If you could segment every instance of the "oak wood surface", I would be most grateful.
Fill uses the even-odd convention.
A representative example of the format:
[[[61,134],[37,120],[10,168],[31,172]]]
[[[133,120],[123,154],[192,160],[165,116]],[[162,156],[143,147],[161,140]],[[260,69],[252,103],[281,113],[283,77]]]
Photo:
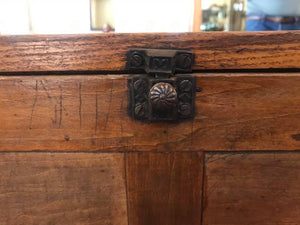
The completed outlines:
[[[124,158],[123,154],[59,153],[0,153],[0,225],[63,225],[76,225],[87,224],[96,225],[100,224],[123,225],[127,225],[127,214],[125,181]]]
[[[291,225],[296,225],[300,224],[300,154],[299,153],[278,153],[256,154],[241,153],[235,154],[207,154],[205,157],[205,172],[203,225],[263,225],[276,225],[280,224]]]
[[[199,225],[201,222],[201,207],[203,163],[202,153],[128,153],[126,158],[128,199],[129,225],[155,225],[159,224],[168,225],[181,225],[185,224],[192,225]]]
[[[126,52],[132,48],[188,49],[193,51],[196,55],[194,70],[201,70],[210,69],[214,70],[231,69],[239,69],[300,68],[300,31],[282,31],[280,32],[211,32],[189,33],[182,33],[126,34],[92,34],[70,35],[56,35],[0,36],[0,72],[62,71],[121,71],[125,69]]]
[[[128,76],[124,75],[106,76],[68,76],[0,77],[0,151],[120,151],[124,152],[133,151],[215,151],[222,150],[226,151],[251,150],[300,150],[300,75],[294,74],[201,74],[197,75],[197,86],[201,88],[203,92],[198,92],[196,98],[196,115],[194,120],[189,120],[178,123],[169,123],[163,122],[150,124],[132,120],[128,115],[128,93],[127,82]]]

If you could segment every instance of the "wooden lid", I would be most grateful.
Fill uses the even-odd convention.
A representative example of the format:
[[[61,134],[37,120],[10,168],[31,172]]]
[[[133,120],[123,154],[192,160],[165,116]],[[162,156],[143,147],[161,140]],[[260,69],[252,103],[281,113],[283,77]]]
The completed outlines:
[[[81,71],[84,72],[90,71],[99,72],[119,72],[125,70],[126,60],[126,52],[133,48],[176,49],[192,50],[196,56],[193,70],[199,71],[204,70],[245,69],[283,69],[300,68],[300,31],[290,31],[288,32],[212,32],[190,33],[162,33],[142,34],[91,34],[69,35],[42,35],[20,36],[0,36],[0,72],[67,72]]]

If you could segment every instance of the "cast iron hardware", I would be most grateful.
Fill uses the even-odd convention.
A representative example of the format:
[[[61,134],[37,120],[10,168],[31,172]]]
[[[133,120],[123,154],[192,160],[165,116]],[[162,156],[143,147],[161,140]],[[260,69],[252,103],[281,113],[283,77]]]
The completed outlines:
[[[138,71],[142,70],[148,74],[172,75],[176,72],[181,72],[185,73],[192,72],[192,65],[194,62],[194,55],[191,51],[175,50],[171,50],[149,49],[136,49],[130,50],[127,54],[127,61],[126,68],[132,71],[134,70]]]
[[[129,113],[132,118],[146,122],[159,121],[176,121],[193,117],[195,112],[194,99],[195,101],[196,83],[194,77],[184,74],[174,74],[177,73],[187,73],[192,71],[192,67],[194,60],[194,55],[191,51],[175,50],[143,49],[136,49],[128,51],[127,55],[127,60],[126,69],[133,71],[142,71],[147,74],[133,76],[128,82],[130,93]]]

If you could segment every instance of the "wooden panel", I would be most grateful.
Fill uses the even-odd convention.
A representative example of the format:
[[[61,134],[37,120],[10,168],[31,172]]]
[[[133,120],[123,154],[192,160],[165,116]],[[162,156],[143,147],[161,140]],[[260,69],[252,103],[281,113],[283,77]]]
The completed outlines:
[[[292,225],[296,225],[300,224],[300,152],[296,153],[241,154],[208,154],[205,158],[205,183],[203,225],[239,225],[243,224],[252,225],[276,225],[281,224]]]
[[[124,171],[124,154],[59,153],[1,153],[0,162],[0,224],[3,225],[37,225],[50,225],[59,224],[70,225],[89,224],[93,225],[100,224],[127,225],[127,218],[126,197]]]
[[[159,224],[168,225],[181,225],[185,224],[194,225],[199,225],[201,222],[201,207],[203,159],[201,153],[169,153],[165,154],[155,153],[129,153],[127,156],[127,176],[129,223],[131,225],[155,225]]]
[[[128,99],[127,76],[123,75],[107,76],[67,76],[5,77],[0,77],[0,151],[30,151],[35,150],[42,151],[46,150],[55,151],[171,151],[228,150],[232,151],[241,150],[295,150],[300,149],[300,74],[272,74],[268,75],[256,74],[198,74],[197,85],[202,88],[202,92],[197,93],[196,100],[197,113],[195,119],[178,123],[156,123],[148,124],[132,120],[128,115],[127,109]]]
[[[152,48],[185,49],[194,51],[196,58],[194,70],[213,69],[244,69],[293,68],[299,68],[300,64],[300,31],[285,31],[283,32],[214,32],[192,33],[138,34],[93,34],[71,35],[46,35],[24,36],[0,36],[0,72],[49,71],[119,71],[125,69],[125,56],[127,51],[132,48]]]

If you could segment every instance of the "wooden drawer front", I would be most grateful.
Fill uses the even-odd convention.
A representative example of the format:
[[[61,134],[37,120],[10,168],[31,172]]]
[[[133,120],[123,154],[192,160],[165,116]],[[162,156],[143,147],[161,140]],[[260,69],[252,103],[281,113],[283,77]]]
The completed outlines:
[[[296,225],[300,224],[300,153],[266,153],[210,154],[205,155],[205,173],[203,217],[203,225],[239,225],[243,224],[256,225],[272,225],[283,224]]]
[[[34,225],[34,224],[45,225],[109,224],[118,225],[127,225],[127,215],[124,162],[124,158],[123,154],[101,154],[79,153],[0,153],[0,225],[15,225],[19,224]]]
[[[23,77],[1,77],[0,88],[0,116],[1,120],[0,133],[0,147],[2,151],[31,151],[35,150],[44,151],[120,151],[124,152],[133,151],[221,151],[255,150],[295,150],[300,149],[300,74],[296,73],[288,74],[197,74],[197,86],[203,90],[197,93],[196,100],[196,114],[195,119],[179,123],[142,123],[131,119],[128,115],[128,95],[127,80],[131,75],[87,76],[45,76]]]

